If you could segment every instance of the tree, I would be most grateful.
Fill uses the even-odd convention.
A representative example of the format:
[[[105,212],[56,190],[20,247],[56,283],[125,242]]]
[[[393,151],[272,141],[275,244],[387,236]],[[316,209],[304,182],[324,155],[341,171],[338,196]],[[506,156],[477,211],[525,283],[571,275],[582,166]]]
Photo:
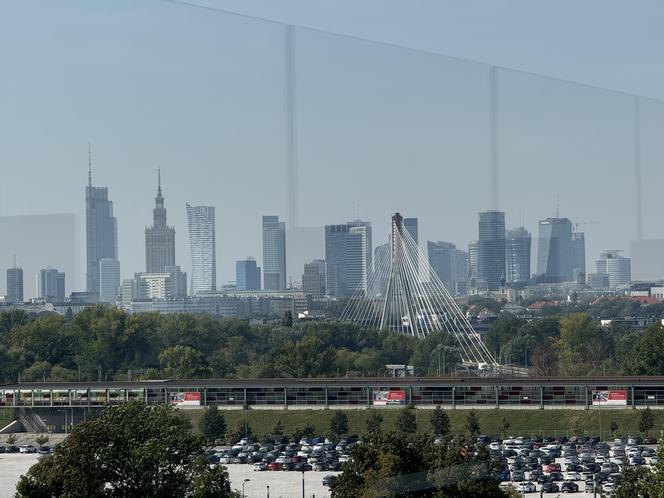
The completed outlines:
[[[466,427],[471,438],[476,438],[479,434],[481,430],[480,426],[479,421],[474,410],[470,410],[470,411],[467,417],[466,423]]]
[[[13,445],[15,444],[17,440],[17,436],[13,433],[10,433],[6,438],[6,443],[9,445]]]
[[[404,434],[414,434],[417,430],[417,424],[415,412],[413,408],[409,406],[405,406],[399,410],[396,421],[396,426],[398,431]]]
[[[434,444],[431,438],[392,432],[371,432],[364,435],[361,442],[352,447],[349,461],[344,465],[342,473],[331,480],[332,495],[336,498],[375,498],[389,496],[410,497],[463,498],[505,498],[496,481],[492,479],[487,452],[468,451],[469,447],[461,438]]]
[[[330,422],[330,430],[331,434],[337,438],[348,433],[348,418],[346,414],[340,411],[335,411]]]
[[[450,431],[450,423],[448,415],[442,410],[440,406],[437,406],[436,409],[431,412],[431,425],[434,433],[438,436],[447,436]]]
[[[284,432],[284,428],[282,423],[280,419],[277,419],[272,429],[272,435],[278,436],[282,436]]]
[[[217,440],[224,438],[226,431],[226,424],[224,415],[218,409],[216,405],[211,405],[204,413],[200,421],[200,428],[201,432],[207,441],[212,443]]]
[[[500,433],[502,437],[506,437],[509,430],[511,426],[511,423],[503,415],[500,425],[499,430],[500,428]]]
[[[366,423],[366,428],[367,432],[379,432],[381,429],[381,425],[383,421],[383,417],[381,413],[374,409],[371,409],[368,417]]]
[[[609,427],[611,433],[613,437],[615,437],[617,433],[619,426],[617,422],[615,421],[611,421]]]
[[[311,438],[315,436],[316,430],[313,426],[309,425],[299,428],[297,428],[293,431],[292,438],[293,441],[298,442],[303,438]]]
[[[291,310],[287,310],[284,312],[284,316],[282,322],[283,322],[283,326],[290,328],[293,326],[293,314]]]
[[[41,447],[48,443],[50,439],[49,437],[43,434],[41,434],[35,438],[35,442]]]
[[[648,406],[646,409],[642,410],[640,415],[639,424],[639,432],[646,433],[654,428],[654,417],[652,412]]]
[[[55,450],[53,454],[43,458],[29,469],[26,475],[22,476],[17,486],[17,497],[40,497],[63,496],[72,498],[95,497],[151,498],[173,496],[195,496],[202,498],[213,496],[201,492],[208,484],[218,491],[214,496],[232,497],[228,480],[224,478],[223,468],[211,469],[203,459],[202,439],[192,434],[189,422],[168,405],[147,406],[139,402],[128,402],[119,406],[106,408],[99,417],[81,422]]]
[[[650,470],[645,467],[630,467],[626,466],[622,472],[622,478],[617,485],[614,498],[628,498],[643,497],[641,498],[660,496],[649,493],[648,485],[652,475]]]

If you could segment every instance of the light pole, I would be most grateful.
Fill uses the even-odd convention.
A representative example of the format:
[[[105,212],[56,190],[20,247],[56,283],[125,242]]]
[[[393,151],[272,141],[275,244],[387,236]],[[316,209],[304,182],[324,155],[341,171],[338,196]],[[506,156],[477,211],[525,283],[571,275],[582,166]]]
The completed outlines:
[[[242,484],[242,498],[245,498],[245,484],[251,480],[247,478],[246,480],[245,478]]]
[[[305,498],[305,472],[306,471],[302,470],[302,498]]]
[[[267,487],[267,498],[271,497],[270,496],[269,490],[270,488],[268,484]]]

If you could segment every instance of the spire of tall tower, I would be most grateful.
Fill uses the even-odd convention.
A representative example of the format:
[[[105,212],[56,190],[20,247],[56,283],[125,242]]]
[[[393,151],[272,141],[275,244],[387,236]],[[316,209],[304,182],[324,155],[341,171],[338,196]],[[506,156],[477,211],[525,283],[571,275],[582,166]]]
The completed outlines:
[[[89,141],[88,146],[88,169],[89,167],[88,176],[88,186],[92,187],[92,171],[91,166],[92,168],[91,155],[91,144]]]
[[[157,196],[160,197],[162,196],[161,185],[161,180],[160,167],[158,167],[158,189]]]

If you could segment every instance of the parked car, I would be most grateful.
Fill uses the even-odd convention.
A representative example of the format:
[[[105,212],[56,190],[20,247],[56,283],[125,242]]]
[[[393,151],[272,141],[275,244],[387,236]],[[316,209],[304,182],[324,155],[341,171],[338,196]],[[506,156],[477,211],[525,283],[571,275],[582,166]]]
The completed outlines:
[[[263,471],[267,470],[267,464],[266,464],[263,462],[253,463],[253,471]]]
[[[579,491],[579,487],[578,486],[575,482],[569,481],[565,481],[561,486],[561,492],[564,493],[575,493]]]
[[[534,483],[530,481],[525,481],[527,482],[522,482],[517,485],[517,490],[518,490],[524,493],[531,493],[536,491],[536,487]]]
[[[322,484],[325,486],[329,487],[333,476],[331,475],[327,475],[322,478]]]
[[[19,452],[24,454],[31,453],[35,453],[37,450],[35,446],[31,445],[23,445],[21,446],[20,447]]]
[[[547,482],[542,485],[541,491],[545,493],[557,493],[561,490],[560,489],[558,485],[552,482]]]

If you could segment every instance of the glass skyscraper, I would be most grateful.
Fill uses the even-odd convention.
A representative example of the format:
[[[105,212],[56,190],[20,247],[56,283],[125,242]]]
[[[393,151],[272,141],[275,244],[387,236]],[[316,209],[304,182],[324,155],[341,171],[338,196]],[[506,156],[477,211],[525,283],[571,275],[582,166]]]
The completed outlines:
[[[506,277],[508,283],[525,283],[529,281],[530,277],[531,255],[531,234],[523,226],[513,229],[506,230]]]
[[[371,223],[357,220],[344,224],[325,226],[325,260],[327,264],[327,291],[329,295],[338,296],[346,296],[351,295],[357,290],[361,288],[364,293],[368,292],[367,285],[367,278],[372,256],[371,241]]]
[[[166,267],[175,265],[175,229],[167,225],[166,210],[164,206],[164,198],[162,195],[160,171],[158,174],[158,184],[157,195],[155,198],[155,207],[153,211],[153,226],[145,229],[146,273],[160,273],[164,272]]]
[[[191,291],[194,295],[204,292],[216,291],[216,252],[215,219],[215,208],[211,206],[192,206],[187,203],[186,207],[187,211],[190,245],[192,260]]]
[[[86,291],[96,295],[100,295],[100,261],[105,258],[117,259],[117,221],[113,214],[113,204],[108,197],[108,189],[104,187],[93,187],[91,169],[89,169],[88,182],[86,189],[86,243],[87,265]]]
[[[8,302],[16,304],[24,302],[23,273],[23,269],[19,267],[15,267],[7,269],[7,295],[6,297]]]
[[[477,272],[477,286],[484,286],[491,291],[499,290],[502,282],[506,279],[505,262],[505,213],[498,211],[479,212],[479,232],[478,249]]]
[[[285,223],[279,221],[278,216],[263,216],[262,220],[263,230],[263,284],[265,290],[281,290],[286,289],[286,244]]]
[[[540,280],[549,283],[558,283],[572,280],[573,274],[574,253],[572,239],[572,224],[568,218],[548,218],[539,222],[539,234],[537,256],[537,275]]]
[[[236,261],[236,288],[241,291],[260,290],[261,288],[261,268],[257,266],[256,261],[252,258],[248,258],[245,260]]]

